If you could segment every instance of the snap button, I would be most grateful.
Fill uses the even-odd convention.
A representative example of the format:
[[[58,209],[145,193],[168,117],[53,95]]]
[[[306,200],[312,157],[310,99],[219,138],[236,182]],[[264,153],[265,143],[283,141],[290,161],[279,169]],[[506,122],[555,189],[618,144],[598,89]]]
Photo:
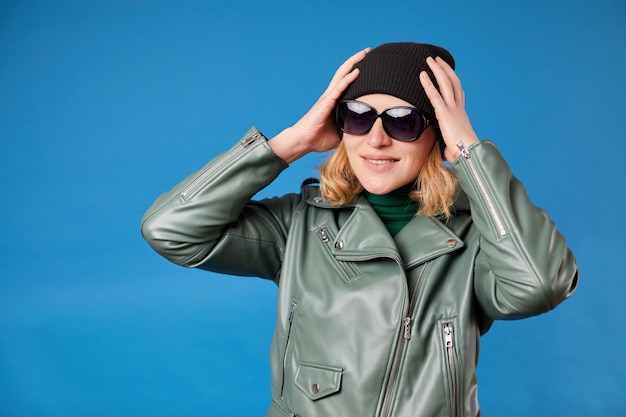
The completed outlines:
[[[341,241],[337,241],[336,243],[335,241],[334,248],[335,250],[339,251],[343,249],[343,243]]]
[[[446,243],[449,248],[456,246],[457,242],[456,240],[451,238],[452,239],[448,239]]]
[[[318,196],[314,198],[314,201],[318,203],[322,202],[323,198],[322,200],[322,197]]]
[[[312,394],[317,394],[319,391],[319,385],[315,383],[313,385],[312,383],[310,390]]]

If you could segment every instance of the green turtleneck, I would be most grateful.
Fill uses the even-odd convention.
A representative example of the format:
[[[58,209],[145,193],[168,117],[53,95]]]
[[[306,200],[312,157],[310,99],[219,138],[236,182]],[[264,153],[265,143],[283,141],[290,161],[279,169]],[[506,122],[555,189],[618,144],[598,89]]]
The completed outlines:
[[[377,213],[393,237],[414,217],[418,209],[418,203],[409,198],[408,194],[410,190],[410,186],[406,186],[384,195],[372,194],[364,191],[364,196]]]

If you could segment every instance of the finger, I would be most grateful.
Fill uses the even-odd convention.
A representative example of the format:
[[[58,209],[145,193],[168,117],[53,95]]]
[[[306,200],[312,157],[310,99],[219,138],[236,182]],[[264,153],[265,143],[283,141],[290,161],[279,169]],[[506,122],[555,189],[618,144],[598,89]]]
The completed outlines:
[[[456,103],[454,93],[454,89],[450,80],[446,73],[436,60],[429,56],[426,61],[434,75],[437,83],[439,87],[439,91],[445,103]]]
[[[348,72],[354,67],[354,65],[363,59],[371,49],[371,48],[367,47],[362,50],[354,54],[343,63],[340,68],[343,67],[347,70],[345,71]]]
[[[440,57],[436,57],[436,61],[441,67],[448,77],[451,83],[456,101],[458,105],[464,106],[465,94],[463,89],[461,83],[460,79],[453,68],[444,60]]]
[[[316,123],[323,123],[328,121],[328,119],[333,117],[333,112],[338,100],[350,83],[351,83],[359,76],[359,69],[355,68],[349,73],[328,87],[326,91],[322,94],[311,108],[307,114],[307,119],[315,122]]]
[[[337,70],[326,89],[319,98],[307,114],[307,120],[311,120],[319,122],[323,120],[325,121],[330,118],[338,100],[345,90],[359,75],[359,70],[354,68],[355,64],[365,57],[371,48],[366,48],[350,56]]]
[[[334,82],[333,85],[329,85],[326,91],[319,97],[313,108],[324,109],[321,111],[326,112],[331,111],[336,105],[338,100],[347,88],[359,75],[359,69],[355,67],[352,71],[342,78]]]
[[[347,75],[353,71],[355,65],[365,57],[370,50],[370,48],[368,47],[354,54],[350,57],[338,68],[330,82],[327,90],[331,89]]]
[[[336,104],[336,102],[348,87],[359,75],[359,69],[354,67],[358,62],[364,58],[371,49],[368,47],[356,53],[349,58],[339,67],[329,85],[318,101],[322,102],[324,107],[333,108]]]
[[[423,87],[426,94],[434,108],[436,114],[438,109],[445,107],[445,103],[440,93],[435,86],[431,79],[429,75],[426,71],[422,71],[419,76],[420,76],[420,81]]]
[[[361,71],[357,68],[355,68],[344,77],[337,81],[337,82],[330,91],[328,95],[334,99],[338,99],[348,87],[351,83],[357,79]]]

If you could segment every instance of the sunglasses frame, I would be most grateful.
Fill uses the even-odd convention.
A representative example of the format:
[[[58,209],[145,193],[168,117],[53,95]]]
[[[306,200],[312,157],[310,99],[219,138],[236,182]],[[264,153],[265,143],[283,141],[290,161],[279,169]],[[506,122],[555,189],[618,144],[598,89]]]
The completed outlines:
[[[430,121],[419,111],[415,107],[407,106],[394,106],[386,109],[379,113],[378,113],[376,109],[370,105],[361,101],[355,100],[341,100],[336,108],[335,120],[338,127],[341,132],[357,136],[365,135],[370,132],[375,123],[378,118],[381,118],[383,128],[387,135],[393,139],[402,142],[412,142],[418,140],[426,129],[431,125]],[[417,112],[421,117],[423,124],[423,128],[419,131],[417,136],[410,139],[399,139],[395,137],[389,132],[385,123],[385,119],[381,117],[386,114],[389,110],[398,109],[409,109]],[[354,133],[344,130],[343,125],[339,123],[340,118],[339,113],[340,108],[342,105],[349,103],[357,103],[365,106],[376,114],[376,118],[370,127],[364,133]]]

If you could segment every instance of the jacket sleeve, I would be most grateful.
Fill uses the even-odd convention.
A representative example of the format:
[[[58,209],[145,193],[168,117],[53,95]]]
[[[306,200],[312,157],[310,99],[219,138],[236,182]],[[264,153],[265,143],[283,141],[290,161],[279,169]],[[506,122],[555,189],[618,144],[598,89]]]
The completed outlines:
[[[551,310],[573,293],[578,283],[578,270],[574,256],[566,244],[565,239],[557,229],[545,211],[536,207],[529,199],[522,184],[513,176],[508,165],[494,145],[487,141],[479,141],[463,151],[461,156],[454,162],[453,167],[462,189],[469,197],[473,221],[480,233],[480,249],[475,262],[474,285],[476,296],[484,312],[493,319],[515,319],[539,314]]]
[[[144,214],[141,224],[141,233],[153,249],[172,262],[187,267],[192,267],[234,275],[256,276],[276,280],[280,269],[291,213],[300,199],[299,195],[293,194],[279,198],[251,201],[252,196],[271,182],[287,167],[286,163],[272,152],[265,138],[253,127],[234,147],[214,159],[197,172],[189,176],[170,191],[160,196]]]

